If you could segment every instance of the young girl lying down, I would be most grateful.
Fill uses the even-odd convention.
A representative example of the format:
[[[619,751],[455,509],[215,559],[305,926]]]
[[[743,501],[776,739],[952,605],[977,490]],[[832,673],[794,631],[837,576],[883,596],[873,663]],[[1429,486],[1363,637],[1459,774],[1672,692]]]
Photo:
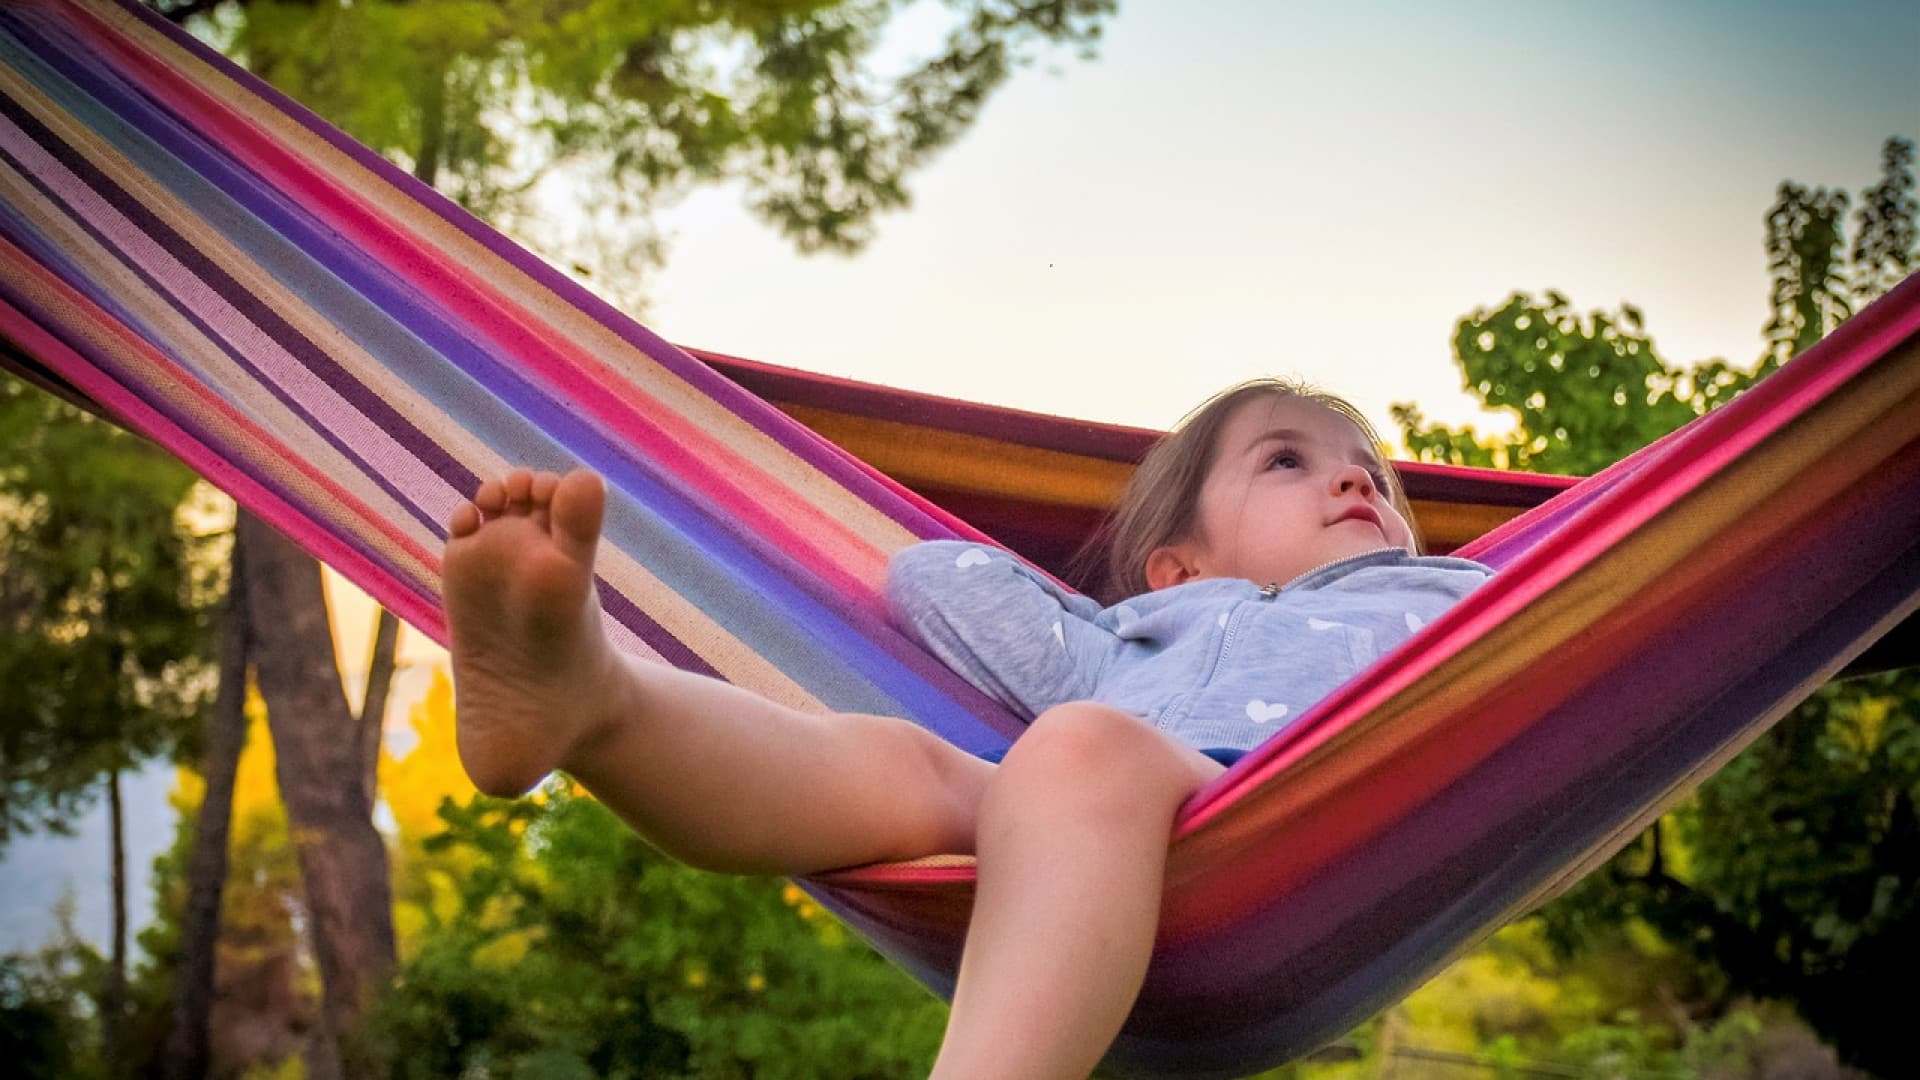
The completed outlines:
[[[969,681],[1032,721],[1001,761],[977,759],[898,717],[802,713],[715,680],[617,654],[604,636],[591,572],[604,506],[604,484],[594,473],[514,473],[487,483],[453,515],[444,564],[461,758],[475,784],[490,795],[521,795],[552,770],[565,769],[660,849],[690,864],[719,872],[795,875],[950,852],[977,856],[978,887],[948,1028],[934,1069],[935,1078],[1085,1077],[1103,1056],[1141,988],[1155,932],[1170,828],[1181,803],[1229,764],[1483,582],[1492,571],[1466,559],[1420,556],[1401,487],[1365,420],[1346,402],[1272,380],[1234,387],[1206,403],[1143,460],[1109,527],[1110,574],[1123,601],[1110,607],[1064,591],[1002,551],[966,542],[928,542],[905,550],[892,562],[888,599],[898,623]]]

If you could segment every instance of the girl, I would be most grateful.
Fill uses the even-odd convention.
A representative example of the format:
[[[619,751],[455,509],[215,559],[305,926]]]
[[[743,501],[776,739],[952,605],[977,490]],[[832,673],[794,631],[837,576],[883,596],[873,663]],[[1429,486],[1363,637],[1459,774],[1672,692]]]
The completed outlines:
[[[603,636],[591,572],[605,496],[598,476],[515,473],[487,484],[453,516],[444,564],[461,758],[480,790],[514,796],[563,768],[665,852],[703,869],[794,876],[865,863],[961,852],[977,856],[978,890],[936,1078],[1085,1077],[1096,1065],[1124,1020],[1144,977],[1157,922],[1168,834],[1181,803],[1231,762],[1483,581],[1491,571],[1467,560],[1421,556],[1396,475],[1376,456],[1377,436],[1345,401],[1266,380],[1217,395],[1150,451],[1109,525],[1111,591],[1127,600],[1110,608],[1065,592],[1004,553],[969,543],[922,543],[895,558],[887,591],[897,620],[962,675],[1033,722],[999,764],[972,757],[901,719],[853,714],[805,715],[723,683],[618,655]]]

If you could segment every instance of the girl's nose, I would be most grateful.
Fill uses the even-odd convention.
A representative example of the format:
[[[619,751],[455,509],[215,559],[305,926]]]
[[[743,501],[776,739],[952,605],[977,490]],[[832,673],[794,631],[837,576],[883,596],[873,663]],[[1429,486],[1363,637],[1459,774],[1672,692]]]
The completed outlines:
[[[1335,494],[1342,494],[1358,489],[1364,497],[1371,497],[1375,492],[1375,486],[1371,475],[1364,467],[1349,464],[1338,468],[1333,476],[1332,485]]]

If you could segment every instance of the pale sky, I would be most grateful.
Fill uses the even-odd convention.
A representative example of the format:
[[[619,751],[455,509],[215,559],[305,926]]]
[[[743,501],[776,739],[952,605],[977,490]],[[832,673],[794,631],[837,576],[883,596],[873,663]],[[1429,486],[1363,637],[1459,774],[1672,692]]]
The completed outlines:
[[[661,218],[674,238],[668,265],[654,278],[645,323],[673,341],[797,368],[1025,409],[1162,428],[1217,389],[1260,374],[1299,375],[1350,398],[1395,442],[1388,404],[1412,399],[1433,419],[1504,430],[1464,393],[1449,350],[1455,321],[1518,290],[1559,289],[1583,310],[1635,303],[1667,362],[1756,361],[1768,310],[1763,218],[1782,179],[1858,191],[1878,180],[1881,147],[1890,135],[1920,137],[1920,3],[1651,3],[1376,3],[1124,0],[1092,63],[1058,50],[1005,85],[969,134],[912,180],[913,207],[880,220],[876,242],[856,257],[802,256],[747,211],[739,188],[704,191]],[[886,44],[893,64],[934,47],[947,24],[941,4],[919,3]],[[364,665],[373,612],[336,578],[343,660]],[[404,657],[424,666],[442,655],[419,634],[403,633]]]
[[[1857,191],[1878,178],[1880,148],[1889,135],[1920,136],[1920,3],[1287,3],[1126,0],[1090,64],[1061,51],[1020,74],[991,101],[974,130],[912,181],[913,209],[880,221],[878,240],[857,257],[800,257],[746,212],[740,190],[705,191],[665,218],[674,238],[670,264],[654,281],[648,324],[671,340],[835,375],[1080,417],[1164,428],[1212,391],[1256,374],[1299,374],[1353,399],[1392,439],[1387,404],[1410,399],[1452,423],[1474,416],[1449,355],[1454,321],[1517,290],[1560,289],[1583,309],[1636,303],[1668,362],[1755,361],[1768,311],[1762,218],[1783,178]],[[938,4],[895,47],[926,49]]]
[[[1480,422],[1449,357],[1454,321],[1517,290],[1559,289],[1583,309],[1636,303],[1669,363],[1757,359],[1768,307],[1762,219],[1782,179],[1857,190],[1878,180],[1880,147],[1891,134],[1920,137],[1920,4],[1888,2],[1331,3],[1124,1],[1092,63],[1061,52],[1020,73],[992,99],[974,130],[911,180],[914,207],[881,220],[876,242],[858,257],[801,257],[746,212],[739,189],[702,192],[661,218],[674,238],[668,266],[653,279],[647,323],[670,340],[819,372],[1034,410],[1163,428],[1212,391],[1257,374],[1298,374],[1352,399],[1393,439],[1388,403],[1413,399],[1434,419]],[[0,948],[36,944],[52,931],[51,902],[65,888],[82,893],[81,932],[104,941],[104,839],[89,817],[79,841],[38,840],[15,847],[0,875],[35,887],[31,897],[9,884]],[[402,631],[408,673],[392,698],[389,727],[400,726],[442,654],[418,634]],[[364,665],[373,611],[333,580],[345,664]],[[944,25],[941,5],[922,2],[888,44],[895,60],[930,49]],[[170,828],[137,830],[130,858],[136,923],[149,911],[146,872]],[[171,825],[157,772],[131,785],[129,818]]]

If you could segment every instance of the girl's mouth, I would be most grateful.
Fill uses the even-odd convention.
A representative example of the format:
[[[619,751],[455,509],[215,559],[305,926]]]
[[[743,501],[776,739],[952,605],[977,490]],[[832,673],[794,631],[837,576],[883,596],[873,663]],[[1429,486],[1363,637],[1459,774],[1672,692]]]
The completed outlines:
[[[1335,519],[1335,524],[1351,520],[1357,520],[1365,522],[1371,525],[1377,530],[1384,532],[1380,519],[1377,513],[1370,508],[1363,506],[1357,506],[1348,510]]]

